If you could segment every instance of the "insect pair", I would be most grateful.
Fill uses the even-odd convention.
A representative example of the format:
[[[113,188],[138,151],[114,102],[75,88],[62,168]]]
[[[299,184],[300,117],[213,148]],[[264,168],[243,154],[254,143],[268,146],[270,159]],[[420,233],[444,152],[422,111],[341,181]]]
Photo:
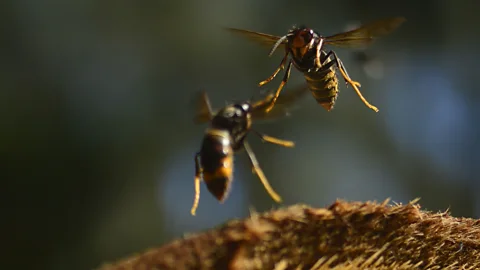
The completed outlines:
[[[248,101],[228,105],[215,113],[211,109],[207,95],[203,94],[203,106],[199,118],[205,121],[210,121],[210,127],[206,130],[201,149],[195,156],[195,198],[191,212],[194,216],[200,196],[200,177],[202,176],[210,192],[220,201],[225,200],[228,194],[233,174],[233,154],[242,149],[246,151],[254,170],[269,194],[275,201],[280,202],[281,198],[272,188],[260,167],[252,150],[245,139],[251,128],[252,118],[269,115],[274,107],[281,99],[280,93],[289,79],[292,65],[304,75],[307,86],[283,98],[286,103],[293,102],[302,90],[309,89],[316,101],[328,111],[333,109],[339,92],[338,81],[335,67],[339,70],[347,85],[350,84],[364,104],[369,108],[378,113],[377,107],[373,106],[364,98],[359,89],[360,83],[351,79],[343,63],[333,50],[325,51],[323,46],[328,45],[353,48],[371,44],[375,38],[388,34],[398,27],[406,20],[402,17],[395,17],[372,22],[350,31],[324,37],[312,29],[305,26],[293,27],[285,36],[278,36],[235,28],[227,28],[227,30],[271,47],[269,57],[281,46],[285,52],[280,64],[270,77],[258,84],[262,86],[272,81],[282,69],[286,69],[282,80],[276,91],[260,101],[254,102]],[[287,147],[294,147],[294,142],[279,139],[254,131],[263,141]]]

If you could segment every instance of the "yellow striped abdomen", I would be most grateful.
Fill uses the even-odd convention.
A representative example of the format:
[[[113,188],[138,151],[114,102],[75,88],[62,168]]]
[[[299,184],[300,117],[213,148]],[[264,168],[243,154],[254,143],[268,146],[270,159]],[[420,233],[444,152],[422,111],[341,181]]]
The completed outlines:
[[[339,92],[338,87],[338,79],[335,72],[334,68],[332,67],[326,69],[322,68],[317,71],[305,72],[304,75],[311,93],[318,103],[328,111],[329,111],[333,108]]]

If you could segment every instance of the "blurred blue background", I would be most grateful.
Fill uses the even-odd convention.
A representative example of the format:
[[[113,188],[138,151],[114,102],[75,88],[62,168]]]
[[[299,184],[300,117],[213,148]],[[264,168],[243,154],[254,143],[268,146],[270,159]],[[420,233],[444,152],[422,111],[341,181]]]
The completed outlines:
[[[258,131],[297,142],[296,149],[287,149],[263,143],[253,135],[249,140],[272,186],[284,199],[284,205],[305,203],[322,208],[337,199],[382,201],[388,197],[404,203],[420,196],[422,206],[433,211],[451,210],[453,215],[479,218],[480,214],[479,183],[479,135],[480,95],[479,80],[480,2],[436,0],[412,1],[252,1],[48,1],[19,0],[2,3],[1,92],[0,149],[3,162],[2,219],[3,263],[19,269],[88,269],[150,247],[160,245],[185,234],[210,228],[232,218],[247,217],[251,209],[264,212],[276,206],[251,171],[245,153],[236,156],[235,178],[231,194],[224,204],[219,204],[203,185],[197,217],[192,217],[189,212],[193,199],[194,153],[199,150],[205,126],[193,124],[192,98],[201,90],[207,90],[215,109],[227,101],[247,99],[260,93],[257,83],[270,75],[281,60],[279,53],[268,59],[268,49],[225,31],[221,27],[235,27],[282,35],[294,24],[305,23],[325,35],[341,32],[354,25],[391,16],[405,16],[408,20],[393,33],[380,39],[365,51],[335,49],[353,79],[361,82],[363,95],[381,110],[378,114],[365,107],[352,89],[341,83],[339,98],[333,111],[327,113],[308,93],[289,118],[254,125]],[[285,92],[305,82],[302,75],[294,68]],[[282,75],[267,87],[277,88]]]

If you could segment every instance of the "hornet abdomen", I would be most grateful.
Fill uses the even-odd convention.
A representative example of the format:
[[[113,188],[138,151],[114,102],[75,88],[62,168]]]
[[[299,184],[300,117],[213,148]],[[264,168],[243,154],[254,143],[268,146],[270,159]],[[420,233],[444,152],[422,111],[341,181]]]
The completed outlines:
[[[315,70],[304,72],[305,78],[313,96],[320,105],[328,111],[329,111],[333,108],[337,98],[339,90],[338,87],[338,79],[336,75],[334,67],[328,68],[323,67],[316,71]]]
[[[233,179],[233,171],[234,151],[231,145],[231,138],[228,131],[213,129],[208,129],[202,143],[200,154],[201,165],[203,174],[203,179],[208,189],[219,201],[223,201],[226,197],[230,189],[230,185]]]

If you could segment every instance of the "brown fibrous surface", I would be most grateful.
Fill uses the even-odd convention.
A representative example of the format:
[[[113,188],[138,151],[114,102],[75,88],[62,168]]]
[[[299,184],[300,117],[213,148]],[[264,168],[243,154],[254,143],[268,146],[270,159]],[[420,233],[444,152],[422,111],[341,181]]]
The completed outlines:
[[[231,221],[217,228],[180,239],[160,247],[154,248],[114,263],[104,264],[100,270],[141,269],[273,269],[277,270],[294,269],[461,269],[480,269],[480,220],[451,217],[448,212],[435,213],[421,210],[415,200],[405,205],[372,202],[348,202],[338,200],[327,208],[314,208],[304,205],[296,205],[260,214],[254,212],[248,219]]]

